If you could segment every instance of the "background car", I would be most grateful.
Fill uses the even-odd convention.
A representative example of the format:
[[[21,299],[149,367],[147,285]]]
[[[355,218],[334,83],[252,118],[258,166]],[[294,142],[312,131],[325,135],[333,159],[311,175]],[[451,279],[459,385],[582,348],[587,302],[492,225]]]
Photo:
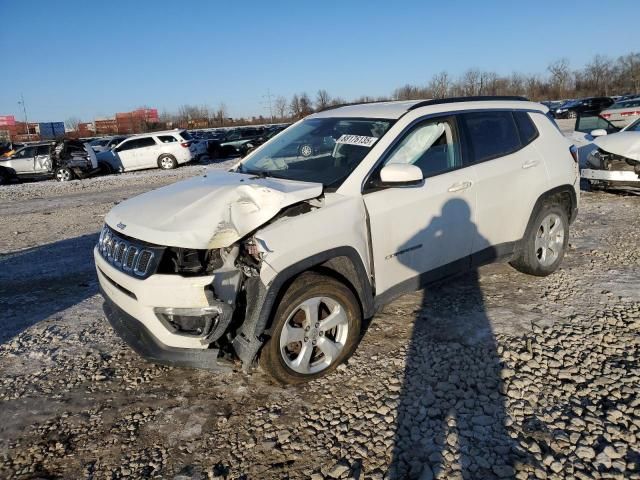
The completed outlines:
[[[264,133],[260,136],[240,146],[239,149],[241,157],[245,156],[252,152],[256,148],[264,143],[289,126],[288,124],[286,125],[279,125],[270,127],[266,129]]]
[[[132,136],[123,141],[114,148],[97,154],[97,160],[106,172],[120,172],[151,168],[172,169],[193,159],[193,155],[190,148],[192,139],[186,130],[170,130]]]
[[[106,137],[97,139],[88,143],[93,149],[96,153],[109,150],[117,145],[127,138],[127,136],[116,136],[112,137]]]
[[[634,98],[628,99],[617,102],[607,109],[601,112],[599,115],[618,127],[623,127],[633,122],[640,117],[640,97],[636,97]]]
[[[557,108],[554,112],[555,118],[575,118],[579,115],[584,114],[597,114],[613,105],[615,101],[608,97],[591,97],[569,101]]]
[[[243,128],[234,128],[220,133],[219,139],[209,140],[208,144],[209,156],[212,158],[224,158],[236,155],[242,155],[242,150],[244,145],[256,139],[265,133],[264,127],[247,127]]]

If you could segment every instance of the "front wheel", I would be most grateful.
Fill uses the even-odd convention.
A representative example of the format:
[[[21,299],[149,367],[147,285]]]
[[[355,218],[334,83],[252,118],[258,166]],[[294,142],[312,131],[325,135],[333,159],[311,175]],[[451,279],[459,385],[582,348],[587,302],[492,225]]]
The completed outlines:
[[[172,155],[166,154],[162,155],[158,158],[158,164],[159,168],[167,170],[176,168],[178,164],[176,159]]]
[[[522,249],[517,258],[512,261],[511,265],[518,270],[531,275],[546,276],[556,271],[562,261],[568,244],[569,230],[568,216],[565,209],[557,203],[545,204],[535,217],[531,227],[527,231],[523,240]]]
[[[64,182],[72,180],[74,176],[73,172],[68,168],[66,167],[61,167],[56,170],[55,174],[56,180],[60,182]]]
[[[332,278],[310,272],[301,275],[290,285],[277,308],[273,323],[272,336],[262,350],[260,361],[261,367],[278,382],[285,384],[297,384],[306,382],[327,374],[348,358],[356,348],[360,334],[362,316],[359,304],[353,292],[344,284]]]
[[[577,113],[576,111],[570,110],[567,115],[569,119],[575,119],[577,117]]]

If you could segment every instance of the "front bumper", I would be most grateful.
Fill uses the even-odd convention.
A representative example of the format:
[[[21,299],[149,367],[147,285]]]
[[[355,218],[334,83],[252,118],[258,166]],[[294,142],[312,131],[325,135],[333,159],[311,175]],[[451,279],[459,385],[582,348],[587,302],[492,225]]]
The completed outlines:
[[[581,169],[581,178],[589,180],[595,180],[628,185],[628,184],[640,186],[640,177],[633,171],[610,170],[588,169]]]
[[[155,363],[174,366],[189,367],[220,371],[231,371],[231,366],[230,362],[221,361],[218,357],[219,349],[211,349],[178,348],[165,345],[161,342],[140,322],[130,315],[109,298],[105,291],[101,288],[102,293],[105,301],[103,307],[106,317],[118,335],[137,353],[144,358]]]
[[[215,276],[206,276],[186,278],[176,275],[152,275],[144,279],[131,276],[112,266],[95,248],[94,257],[100,287],[105,300],[105,312],[114,328],[118,333],[132,348],[145,357],[157,362],[211,368],[212,361],[209,357],[217,357],[217,350],[210,349],[209,345],[226,331],[234,311],[231,305],[214,298],[209,288]],[[197,335],[182,331],[170,324],[160,312],[174,312],[178,313],[185,311],[212,311],[217,313],[210,329]]]

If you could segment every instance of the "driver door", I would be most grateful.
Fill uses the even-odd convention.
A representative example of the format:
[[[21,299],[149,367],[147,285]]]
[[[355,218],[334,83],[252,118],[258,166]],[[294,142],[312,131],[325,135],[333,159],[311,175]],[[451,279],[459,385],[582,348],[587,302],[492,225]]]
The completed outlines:
[[[476,230],[475,226],[476,196],[474,186],[474,167],[467,165],[463,162],[456,119],[451,117],[426,120],[413,126],[385,157],[383,164],[408,163],[418,166],[423,172],[424,184],[412,187],[375,187],[379,172],[373,174],[373,184],[364,193],[364,200],[369,215],[377,295],[393,291],[393,286],[403,290],[407,287],[416,289],[426,282],[469,268],[473,240]]]

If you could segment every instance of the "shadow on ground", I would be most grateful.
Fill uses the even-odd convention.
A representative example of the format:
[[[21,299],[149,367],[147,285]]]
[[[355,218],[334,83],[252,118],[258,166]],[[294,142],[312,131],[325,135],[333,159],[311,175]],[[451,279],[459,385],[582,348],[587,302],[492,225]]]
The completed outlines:
[[[88,234],[40,246],[26,250],[0,256],[0,308],[1,316],[0,343],[4,343],[31,326],[98,293],[97,283],[92,254],[92,250],[97,240],[97,234]]]
[[[502,367],[493,330],[486,312],[478,272],[472,266],[473,262],[470,257],[466,273],[451,280],[433,285],[425,290],[421,307],[416,313],[415,323],[406,358],[404,378],[400,396],[390,478],[412,478],[428,480],[435,477],[473,479],[515,478],[515,462],[529,461],[519,456],[516,442],[507,433],[508,418],[505,408],[501,377]],[[469,231],[475,241],[488,245],[471,221],[469,206],[462,200],[452,200],[443,207],[441,215],[434,218],[426,227],[402,247],[407,248],[417,244],[445,249],[450,242],[455,244],[459,240],[450,236]],[[417,261],[409,259],[399,260],[409,267]],[[468,229],[459,228],[462,220],[468,223]],[[488,256],[496,255],[491,249],[484,249]]]

